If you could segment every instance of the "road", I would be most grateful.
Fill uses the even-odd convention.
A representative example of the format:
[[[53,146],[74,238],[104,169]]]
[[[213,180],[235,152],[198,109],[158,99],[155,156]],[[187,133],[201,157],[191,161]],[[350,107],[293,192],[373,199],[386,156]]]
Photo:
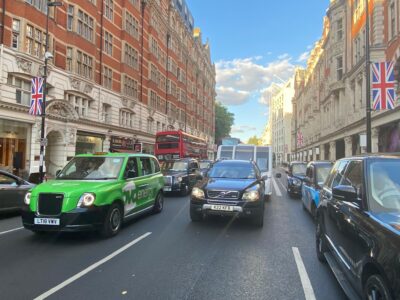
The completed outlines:
[[[0,216],[0,294],[2,299],[44,299],[144,299],[316,299],[347,299],[328,267],[317,260],[315,253],[314,224],[311,218],[301,207],[301,199],[289,199],[284,188],[286,178],[275,179],[273,198],[266,203],[264,228],[258,229],[242,220],[212,218],[200,223],[191,223],[189,216],[189,197],[166,197],[164,210],[161,214],[145,216],[126,224],[118,236],[110,239],[102,239],[95,233],[65,234],[56,234],[37,236],[21,227],[21,221],[18,215]]]

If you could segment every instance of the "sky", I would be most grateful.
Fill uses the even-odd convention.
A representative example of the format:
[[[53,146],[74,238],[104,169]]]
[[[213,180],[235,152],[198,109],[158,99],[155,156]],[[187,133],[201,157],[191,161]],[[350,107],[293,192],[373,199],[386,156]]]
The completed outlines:
[[[271,94],[271,83],[279,84],[288,79],[293,75],[296,66],[305,66],[310,51],[321,36],[323,27],[323,18],[329,5],[330,0],[289,0],[285,1],[267,0],[186,0],[195,21],[195,26],[201,29],[204,44],[209,39],[212,60],[215,64],[217,76],[217,100],[223,103],[235,116],[235,122],[232,128],[231,136],[240,138],[245,143],[249,137],[256,135],[260,137],[267,123],[268,117],[268,100]]]

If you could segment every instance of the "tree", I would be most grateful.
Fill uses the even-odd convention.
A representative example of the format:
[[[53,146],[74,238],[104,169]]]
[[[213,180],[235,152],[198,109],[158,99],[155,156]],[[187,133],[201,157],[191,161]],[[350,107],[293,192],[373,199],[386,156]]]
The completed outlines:
[[[247,144],[257,145],[261,145],[262,143],[261,139],[259,138],[255,135],[251,137],[250,137],[247,142]]]
[[[231,129],[232,126],[234,122],[234,114],[228,111],[228,109],[220,103],[216,101],[215,106],[215,143],[220,145],[222,138],[227,137],[229,136]]]

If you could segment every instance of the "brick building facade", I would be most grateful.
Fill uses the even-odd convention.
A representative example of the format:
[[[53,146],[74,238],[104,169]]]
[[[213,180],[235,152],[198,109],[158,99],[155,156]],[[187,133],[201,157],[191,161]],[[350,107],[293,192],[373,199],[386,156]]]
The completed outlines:
[[[54,58],[49,61],[46,135],[48,142],[46,149],[46,168],[48,174],[53,174],[65,164],[74,154],[97,151],[109,151],[116,144],[143,143],[143,150],[151,154],[154,150],[155,132],[180,129],[207,140],[212,154],[214,139],[215,66],[211,61],[209,43],[203,44],[200,30],[194,28],[194,21],[185,2],[181,0],[62,0],[63,7],[50,7],[49,38],[49,50]],[[47,0],[0,0],[0,52],[0,167],[37,173],[39,163],[40,131],[41,118],[28,115],[30,99],[30,79],[43,73]]]

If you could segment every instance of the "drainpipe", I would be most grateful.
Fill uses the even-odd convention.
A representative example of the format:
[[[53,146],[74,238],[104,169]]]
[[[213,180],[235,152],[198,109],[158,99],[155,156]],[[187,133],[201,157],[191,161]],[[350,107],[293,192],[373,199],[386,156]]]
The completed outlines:
[[[103,71],[103,36],[104,32],[103,28],[104,18],[104,1],[101,1],[101,18],[100,23],[101,23],[100,42],[100,75],[99,82],[101,86],[103,83],[103,77],[102,79]]]
[[[6,6],[6,0],[3,0],[2,2],[2,6],[1,23],[1,27],[0,44],[4,45],[4,31],[5,27],[4,22],[5,22]]]

